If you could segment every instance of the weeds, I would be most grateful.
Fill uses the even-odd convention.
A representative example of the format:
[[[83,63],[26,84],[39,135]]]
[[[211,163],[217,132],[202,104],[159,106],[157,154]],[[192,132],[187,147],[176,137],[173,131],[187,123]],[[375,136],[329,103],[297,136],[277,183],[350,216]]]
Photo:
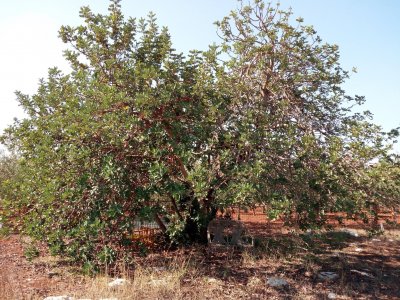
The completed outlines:
[[[193,276],[193,269],[189,260],[177,258],[171,262],[159,267],[144,267],[137,264],[133,274],[123,274],[122,277],[127,279],[123,285],[115,287],[109,287],[108,283],[114,279],[105,275],[96,277],[90,280],[86,288],[84,293],[75,295],[76,297],[85,298],[106,298],[129,299],[184,299],[184,292],[181,283],[185,276]]]
[[[27,260],[31,262],[34,259],[38,257],[40,253],[38,248],[34,245],[29,245],[25,247],[24,251],[24,255]]]
[[[340,300],[375,295],[385,298],[387,296],[399,297],[397,290],[399,273],[395,259],[398,252],[397,244],[398,232],[393,232],[389,239],[366,241],[365,236],[354,238],[348,232],[322,232],[305,235],[292,234],[285,236],[277,236],[257,239],[255,247],[220,247],[216,249],[207,249],[196,246],[190,249],[180,249],[169,252],[151,253],[146,257],[135,257],[134,262],[124,267],[122,260],[116,272],[109,269],[94,277],[79,277],[79,282],[76,286],[78,275],[63,271],[62,266],[53,260],[48,261],[41,257],[32,261],[36,267],[47,271],[57,269],[58,275],[53,276],[65,282],[57,287],[55,281],[52,290],[41,291],[40,298],[33,291],[33,285],[28,288],[20,283],[11,271],[2,277],[0,266],[0,299],[42,299],[47,296],[68,295],[80,299],[175,299],[278,299],[283,296],[293,299],[326,299],[329,292],[334,292]],[[284,293],[266,285],[266,278],[274,276],[289,280],[290,286]],[[333,281],[324,281],[317,279],[320,271],[332,271],[338,274],[339,278]],[[116,278],[126,278],[124,285],[109,287],[109,283]],[[353,253],[357,243],[365,252]],[[364,253],[368,251],[369,259],[365,259]],[[383,245],[387,251],[382,254]],[[363,273],[372,274],[368,278]],[[22,291],[30,294],[22,296]]]
[[[369,238],[381,236],[384,234],[384,229],[381,227],[377,228],[372,228],[367,231],[367,233]]]

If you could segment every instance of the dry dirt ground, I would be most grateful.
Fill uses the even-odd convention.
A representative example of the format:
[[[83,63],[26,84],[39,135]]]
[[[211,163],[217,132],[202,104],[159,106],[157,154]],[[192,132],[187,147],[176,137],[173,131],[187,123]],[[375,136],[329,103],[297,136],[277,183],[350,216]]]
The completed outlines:
[[[107,286],[108,279],[89,278],[79,274],[79,270],[59,258],[50,257],[44,247],[40,247],[40,256],[31,261],[27,260],[24,249],[29,248],[30,241],[17,235],[0,238],[0,299],[40,299],[52,295],[70,295],[79,298],[99,299],[109,297],[120,299],[331,299],[327,296],[337,299],[400,299],[400,230],[389,230],[382,236],[369,237],[365,231],[359,229],[357,237],[342,231],[336,230],[331,232],[326,232],[302,235],[280,231],[255,240],[255,247],[240,249],[222,246],[210,248],[199,246],[160,253],[153,253],[144,258],[138,258],[130,280],[131,286],[123,291],[110,290]],[[282,277],[289,283],[284,288],[274,288],[267,285],[266,280],[271,277]],[[338,273],[338,278],[326,281],[319,279],[318,274],[323,271],[328,271]]]

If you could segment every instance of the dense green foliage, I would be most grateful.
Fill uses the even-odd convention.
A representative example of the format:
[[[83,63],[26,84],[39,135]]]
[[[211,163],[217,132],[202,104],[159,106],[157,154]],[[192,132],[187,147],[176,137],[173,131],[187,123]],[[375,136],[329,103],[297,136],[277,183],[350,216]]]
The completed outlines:
[[[9,187],[13,185],[13,184],[17,179],[19,169],[18,158],[15,154],[7,154],[0,150],[0,201],[3,199],[12,197],[14,195],[13,191]],[[1,217],[0,220],[1,223]]]
[[[28,116],[8,128],[1,140],[21,156],[18,177],[9,188],[19,197],[6,197],[2,203],[9,216],[19,215],[18,223],[26,233],[48,242],[55,253],[64,252],[87,265],[112,262],[135,246],[129,237],[136,219],[156,220],[171,239],[179,242],[204,240],[207,222],[215,216],[216,211],[233,205],[250,206],[261,204],[270,207],[270,216],[285,215],[288,221],[304,227],[322,225],[326,211],[339,210],[356,213],[368,207],[370,198],[381,205],[398,206],[399,169],[389,157],[390,137],[368,121],[368,114],[353,114],[351,108],[363,102],[363,97],[349,97],[341,87],[349,74],[340,67],[338,46],[323,43],[312,27],[303,25],[302,20],[291,26],[290,13],[259,1],[250,6],[244,6],[217,24],[222,40],[221,46],[212,46],[207,52],[193,51],[186,57],[173,49],[167,28],[158,28],[154,14],[145,19],[124,19],[118,0],[110,3],[109,15],[97,15],[85,6],[79,12],[85,24],[74,28],[66,25],[60,29],[60,38],[70,46],[64,55],[73,69],[69,75],[51,68],[47,79],[41,81],[37,93],[32,96],[17,93],[17,97]],[[377,190],[377,179],[388,168],[392,171]],[[379,159],[383,163],[371,168],[371,161]],[[386,189],[388,181],[392,188]]]
[[[5,187],[9,182],[10,181],[17,176],[18,170],[18,159],[16,155],[9,154],[3,153],[5,152],[0,151],[0,200],[5,195],[6,191]]]

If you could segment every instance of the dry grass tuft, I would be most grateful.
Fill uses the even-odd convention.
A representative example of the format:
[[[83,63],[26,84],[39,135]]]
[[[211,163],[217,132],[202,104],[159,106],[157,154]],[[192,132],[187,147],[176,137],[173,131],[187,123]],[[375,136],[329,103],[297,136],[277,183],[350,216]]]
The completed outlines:
[[[146,257],[137,257],[134,264],[129,267],[118,266],[118,272],[108,271],[128,280],[126,284],[112,288],[107,285],[115,279],[105,275],[92,278],[80,275],[61,261],[44,257],[35,258],[32,262],[22,264],[23,272],[16,272],[21,266],[22,250],[4,256],[3,262],[9,264],[0,266],[0,299],[43,299],[47,296],[66,295],[72,296],[76,299],[195,299],[326,299],[329,293],[333,293],[340,299],[367,298],[371,296],[381,299],[399,299],[398,280],[400,278],[398,257],[400,236],[399,231],[394,231],[387,235],[371,238],[365,234],[355,237],[339,232],[323,232],[310,235],[291,235],[260,238],[254,247],[248,248],[217,247],[213,248],[194,247],[174,250],[170,252],[151,253]],[[269,286],[265,280],[270,277],[281,277],[288,281],[288,287],[279,289]],[[317,277],[320,271],[334,271],[340,276],[337,280],[323,281]],[[17,245],[15,239],[10,243],[3,245],[4,252],[12,246]],[[361,252],[353,251],[357,247],[362,248]]]
[[[187,299],[187,292],[183,290],[182,285],[183,278],[189,275],[189,262],[176,259],[162,267],[153,267],[145,268],[141,266],[137,266],[132,276],[126,277],[126,283],[120,286],[110,288],[107,284],[115,279],[107,276],[100,276],[92,279],[88,284],[85,293],[73,295],[77,298],[88,298],[92,299],[107,298],[116,298],[120,300],[125,299]]]

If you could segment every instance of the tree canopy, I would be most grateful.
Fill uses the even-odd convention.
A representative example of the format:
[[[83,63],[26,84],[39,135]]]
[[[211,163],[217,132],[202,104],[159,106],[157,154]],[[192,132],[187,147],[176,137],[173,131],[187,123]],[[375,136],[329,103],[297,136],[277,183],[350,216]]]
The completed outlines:
[[[353,113],[352,108],[365,102],[363,97],[347,95],[341,86],[350,74],[340,67],[338,47],[322,41],[312,26],[303,25],[303,19],[291,20],[291,11],[282,11],[279,6],[257,0],[250,5],[243,5],[217,24],[222,44],[210,46],[207,51],[192,51],[186,56],[174,50],[167,28],[158,26],[154,15],[139,19],[125,19],[118,0],[110,1],[109,15],[94,14],[88,7],[81,8],[82,25],[76,27],[62,26],[59,36],[69,46],[64,55],[73,70],[68,75],[55,68],[49,70],[48,78],[41,80],[36,94],[31,96],[18,92],[17,99],[29,117],[17,121],[5,131],[1,141],[19,154],[19,178],[6,185],[18,197],[6,197],[3,201],[5,219],[21,218],[16,226],[33,236],[46,240],[55,252],[64,252],[87,264],[112,262],[132,247],[130,236],[136,219],[155,220],[172,241],[204,241],[207,225],[217,211],[232,206],[251,207],[259,204],[268,207],[270,216],[286,216],[288,223],[304,228],[323,224],[325,212],[341,210],[354,214],[369,208],[371,202],[391,208],[399,204],[399,170],[390,154],[390,144],[397,131],[387,134],[371,122],[369,113]]]

